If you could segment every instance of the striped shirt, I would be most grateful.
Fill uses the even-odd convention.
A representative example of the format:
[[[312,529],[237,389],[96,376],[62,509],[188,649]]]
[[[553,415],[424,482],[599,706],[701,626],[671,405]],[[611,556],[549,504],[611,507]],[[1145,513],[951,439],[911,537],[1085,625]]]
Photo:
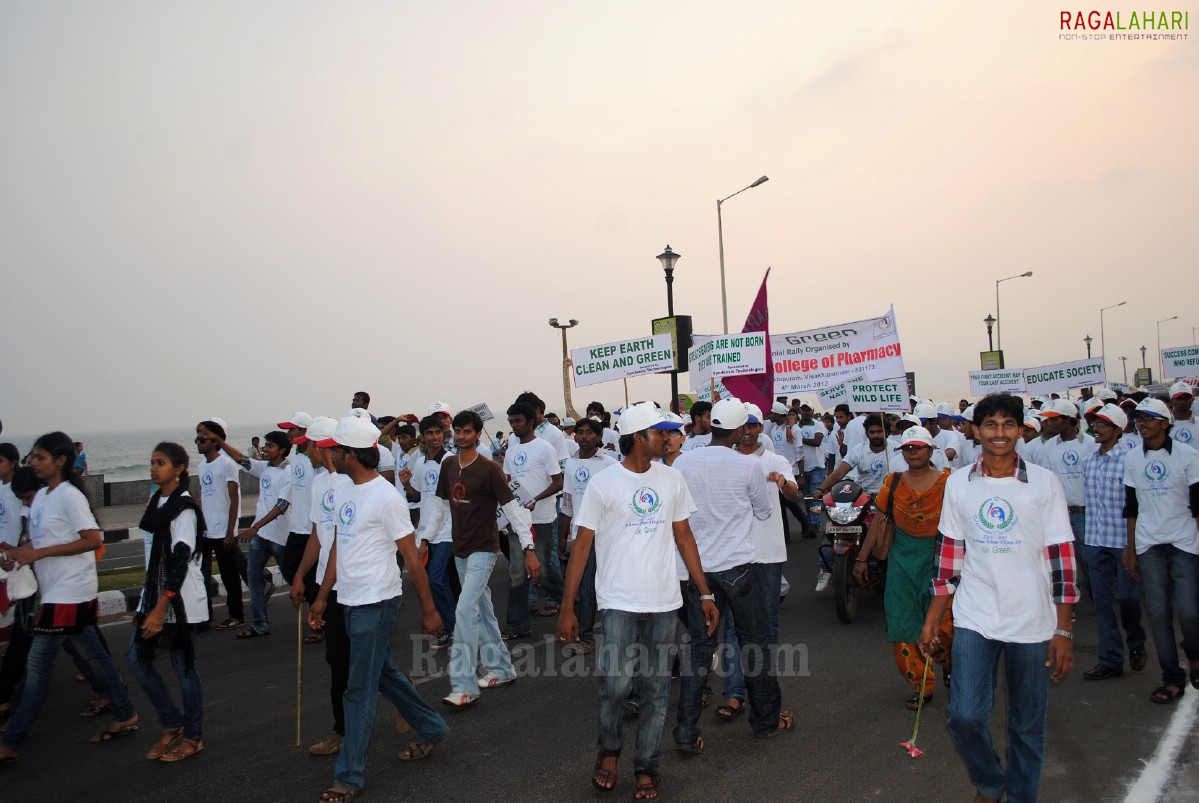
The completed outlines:
[[[1118,444],[1106,453],[1096,452],[1085,457],[1082,465],[1086,510],[1085,543],[1090,546],[1122,549],[1127,543],[1127,526],[1122,514],[1125,500],[1124,476],[1125,456],[1129,452]]]

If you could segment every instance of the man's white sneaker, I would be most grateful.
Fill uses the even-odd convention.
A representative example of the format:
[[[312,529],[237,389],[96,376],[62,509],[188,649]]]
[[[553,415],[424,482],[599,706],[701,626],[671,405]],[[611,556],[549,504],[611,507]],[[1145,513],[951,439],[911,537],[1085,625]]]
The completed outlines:
[[[818,573],[817,583],[815,589],[816,592],[822,592],[827,589],[831,581],[832,577],[831,573],[826,571],[821,570]]]

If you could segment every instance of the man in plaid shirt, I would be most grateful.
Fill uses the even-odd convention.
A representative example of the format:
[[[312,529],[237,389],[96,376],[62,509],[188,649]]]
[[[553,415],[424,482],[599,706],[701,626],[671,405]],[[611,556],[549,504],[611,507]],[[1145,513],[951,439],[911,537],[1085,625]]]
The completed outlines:
[[[1098,630],[1098,664],[1082,674],[1086,680],[1102,680],[1123,675],[1124,644],[1117,621],[1115,602],[1119,609],[1119,624],[1123,626],[1128,641],[1129,663],[1134,672],[1142,670],[1147,662],[1145,646],[1146,636],[1141,619],[1140,586],[1122,566],[1122,554],[1127,541],[1127,529],[1123,514],[1125,499],[1124,473],[1126,449],[1119,446],[1122,433],[1127,424],[1127,416],[1118,406],[1109,403],[1093,412],[1091,423],[1098,450],[1085,458],[1082,465],[1086,509],[1085,554]]]
[[[1023,407],[1018,397],[996,393],[976,403],[973,420],[983,452],[974,465],[954,473],[947,482],[940,522],[931,602],[918,643],[926,656],[942,649],[936,630],[950,597],[954,596],[953,680],[947,714],[949,729],[980,801],[996,801],[1005,795],[1014,802],[1036,801],[1044,755],[1049,680],[1061,680],[1073,667],[1071,611],[1078,597],[1073,539],[1064,492],[1056,475],[1040,466],[1027,464],[1015,451],[1022,432]],[[994,748],[989,725],[1000,653],[1004,654],[1008,710],[1008,765],[1005,770]]]

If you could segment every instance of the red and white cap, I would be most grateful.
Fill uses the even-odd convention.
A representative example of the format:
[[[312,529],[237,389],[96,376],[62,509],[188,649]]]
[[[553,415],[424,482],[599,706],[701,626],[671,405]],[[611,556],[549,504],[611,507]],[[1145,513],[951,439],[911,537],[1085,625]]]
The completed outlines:
[[[1177,398],[1181,396],[1194,396],[1194,391],[1192,387],[1186,383],[1180,381],[1172,385],[1169,390],[1169,395],[1171,399]]]
[[[922,426],[914,426],[903,432],[900,442],[900,448],[910,445],[934,447],[934,442],[932,436],[927,429]]]
[[[1098,410],[1104,406],[1104,402],[1097,397],[1093,397],[1082,404],[1082,413],[1084,419],[1092,415]]]
[[[442,413],[453,416],[450,407],[444,402],[436,401],[429,407],[427,415]]]
[[[325,448],[340,446],[355,449],[371,448],[376,445],[381,431],[373,425],[368,418],[351,415],[340,419],[332,436],[319,440],[316,445]]]
[[[277,426],[282,429],[302,428],[306,428],[312,423],[312,416],[304,412],[297,411],[288,418],[278,423]]]
[[[1121,408],[1114,404],[1109,403],[1094,411],[1093,417],[1100,420],[1105,421],[1123,431],[1127,425],[1128,421],[1127,416]]]
[[[333,418],[326,416],[318,416],[313,418],[307,429],[305,438],[320,447],[320,441],[332,438],[336,430],[338,422]]]
[[[1042,406],[1039,413],[1042,418],[1056,417],[1060,416],[1074,418],[1079,418],[1079,413],[1078,408],[1069,400],[1058,398]]]

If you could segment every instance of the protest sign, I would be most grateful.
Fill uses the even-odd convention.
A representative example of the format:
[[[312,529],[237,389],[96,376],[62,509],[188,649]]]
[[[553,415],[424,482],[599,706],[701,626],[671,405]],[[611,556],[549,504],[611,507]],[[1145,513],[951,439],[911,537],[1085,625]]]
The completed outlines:
[[[1194,345],[1163,349],[1161,353],[1162,362],[1164,367],[1164,377],[1178,377],[1196,373],[1199,369],[1199,347]]]
[[[670,333],[604,344],[571,351],[575,387],[580,387],[653,373],[673,370],[673,353]]]
[[[906,413],[911,411],[906,377],[880,381],[871,381],[861,380],[848,383],[849,404],[851,412],[889,412]]]
[[[466,409],[474,412],[479,415],[484,422],[494,419],[494,415],[486,403],[480,403],[480,404],[472,406]]]
[[[716,379],[708,382],[696,388],[696,395],[699,400],[711,403],[713,399],[712,395],[713,385],[716,393],[722,399],[731,397],[732,395],[720,380]]]
[[[818,393],[818,398],[822,408],[825,411],[832,411],[837,404],[848,402],[849,383],[844,383],[836,385]],[[855,377],[853,381],[857,381],[861,377]]]
[[[1102,358],[1095,358],[1028,369],[1024,370],[1025,384],[1025,392],[1030,395],[1042,395],[1085,387],[1103,385],[1107,383]]]
[[[711,378],[763,373],[766,369],[767,351],[767,341],[764,331],[724,335],[693,335],[687,366],[692,388],[698,388],[702,384],[708,383]]]
[[[775,396],[824,390],[860,377],[869,380],[885,380],[906,374],[894,313],[892,309],[886,315],[861,321],[789,334],[771,335]]]
[[[1019,369],[969,371],[971,395],[976,396],[982,396],[998,393],[1006,393],[1021,394],[1025,393],[1025,384],[1024,371]]]

